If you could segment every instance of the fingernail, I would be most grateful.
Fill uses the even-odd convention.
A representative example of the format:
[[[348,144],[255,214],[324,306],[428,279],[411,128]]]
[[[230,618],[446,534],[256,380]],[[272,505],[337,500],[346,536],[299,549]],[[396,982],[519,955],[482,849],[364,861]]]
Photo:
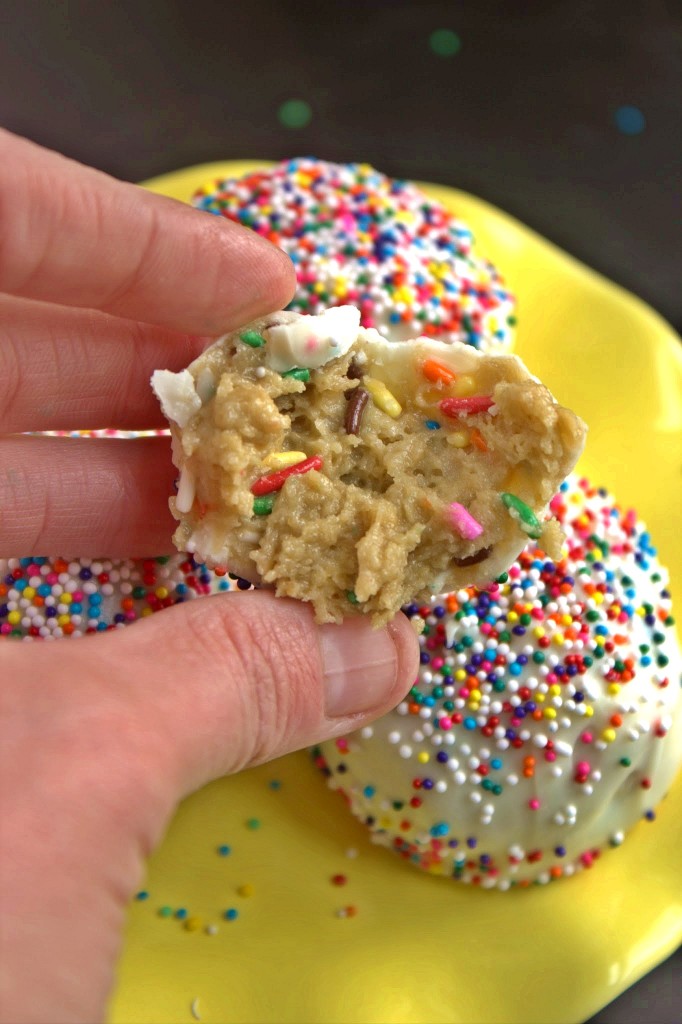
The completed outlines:
[[[325,709],[327,716],[333,718],[372,710],[386,703],[396,684],[400,658],[396,644],[388,628],[378,630],[372,629],[368,621],[361,619],[351,619],[340,625],[325,625],[320,628],[320,641],[324,668],[325,690]]]

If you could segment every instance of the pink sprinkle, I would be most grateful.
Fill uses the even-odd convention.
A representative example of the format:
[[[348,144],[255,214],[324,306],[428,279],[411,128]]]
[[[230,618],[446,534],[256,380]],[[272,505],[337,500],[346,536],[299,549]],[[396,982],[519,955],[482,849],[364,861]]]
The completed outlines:
[[[590,771],[590,767],[589,763],[585,762],[579,762],[576,767],[576,772],[582,775],[588,775]]]
[[[528,805],[531,810],[535,810],[539,809],[540,805],[540,803],[539,799],[535,798],[534,798],[530,800]]]
[[[483,526],[471,516],[464,506],[457,502],[453,502],[448,507],[447,513],[450,523],[456,532],[463,538],[468,540],[472,540],[480,536],[483,532]]]
[[[593,735],[588,731],[586,731],[581,734],[581,739],[583,743],[590,744],[593,740]]]

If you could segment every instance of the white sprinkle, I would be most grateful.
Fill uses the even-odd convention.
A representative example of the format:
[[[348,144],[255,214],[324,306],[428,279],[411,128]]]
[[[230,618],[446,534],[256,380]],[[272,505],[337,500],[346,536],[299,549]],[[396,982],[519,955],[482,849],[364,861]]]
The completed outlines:
[[[191,1013],[193,1018],[198,1021],[201,1021],[201,1017],[198,1009],[198,1005],[199,997],[196,997],[192,1002],[190,1008]]]

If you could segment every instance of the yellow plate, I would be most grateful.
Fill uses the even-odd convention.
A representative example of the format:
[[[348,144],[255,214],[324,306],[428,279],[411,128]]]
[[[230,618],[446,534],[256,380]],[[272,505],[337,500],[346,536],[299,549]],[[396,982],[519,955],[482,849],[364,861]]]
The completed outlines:
[[[111,1019],[116,1024],[191,1022],[276,1022],[280,1024],[407,1024],[447,1022],[454,1024],[554,1024],[583,1021],[674,950],[682,937],[682,894],[679,877],[679,851],[682,845],[682,786],[679,779],[653,825],[642,822],[621,848],[607,852],[595,869],[545,887],[507,893],[483,892],[421,874],[386,851],[370,845],[366,831],[350,817],[337,793],[329,792],[306,753],[301,753],[206,788],[183,805],[148,869],[147,899],[133,904]],[[648,523],[679,596],[682,592],[682,347],[672,330],[648,307],[491,206],[467,194],[431,185],[423,187],[473,227],[480,252],[500,266],[519,301],[518,351],[530,368],[587,421],[591,432],[581,468],[595,482],[610,487],[622,503],[635,505]],[[153,180],[148,187],[184,201],[209,178],[243,173],[256,165],[224,163],[185,170]],[[183,908],[202,923],[196,931],[158,913],[160,907]],[[356,916],[336,916],[347,905],[357,908]],[[240,915],[230,922],[221,915],[231,907]],[[330,881],[338,873],[348,877],[343,887]],[[251,896],[237,892],[242,885],[254,886]],[[228,856],[217,853],[222,843],[232,847]],[[217,923],[217,935],[204,931]]]

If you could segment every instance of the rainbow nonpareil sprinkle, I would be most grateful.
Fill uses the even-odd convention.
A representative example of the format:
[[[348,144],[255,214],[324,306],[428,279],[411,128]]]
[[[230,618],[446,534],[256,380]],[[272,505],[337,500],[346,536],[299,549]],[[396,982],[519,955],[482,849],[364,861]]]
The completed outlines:
[[[352,304],[360,308],[363,327],[375,327],[390,340],[403,340],[422,335],[469,344],[480,350],[501,351],[510,349],[514,324],[514,301],[497,270],[474,252],[471,230],[438,203],[426,197],[415,185],[385,176],[366,164],[336,164],[310,158],[297,158],[237,179],[210,181],[193,197],[196,207],[226,217],[259,233],[289,254],[296,268],[298,287],[289,309],[313,315],[330,306]]]

